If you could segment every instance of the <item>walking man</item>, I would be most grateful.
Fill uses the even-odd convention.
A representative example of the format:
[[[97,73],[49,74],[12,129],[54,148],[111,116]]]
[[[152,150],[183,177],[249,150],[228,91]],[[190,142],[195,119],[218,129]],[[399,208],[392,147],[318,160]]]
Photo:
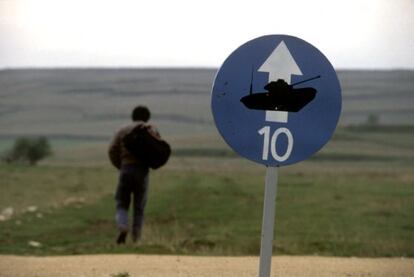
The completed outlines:
[[[133,242],[140,240],[144,219],[144,210],[147,200],[149,177],[149,168],[129,152],[125,147],[123,140],[124,136],[140,123],[149,126],[149,131],[154,136],[159,137],[157,130],[152,126],[147,123],[150,118],[150,112],[146,106],[138,106],[133,109],[131,117],[133,122],[119,130],[115,135],[109,147],[108,153],[111,162],[119,171],[119,179],[115,195],[116,205],[116,222],[119,233],[117,240],[117,244],[124,244],[129,230],[128,219],[128,212],[131,200],[131,196],[133,196],[133,220],[131,232]]]

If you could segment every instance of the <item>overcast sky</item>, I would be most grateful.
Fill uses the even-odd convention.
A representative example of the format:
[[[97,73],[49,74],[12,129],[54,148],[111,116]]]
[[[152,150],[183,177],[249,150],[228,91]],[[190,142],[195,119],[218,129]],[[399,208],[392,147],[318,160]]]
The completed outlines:
[[[414,0],[269,0],[234,1],[218,0],[201,1],[165,0],[0,0],[0,68],[17,67],[106,67],[187,66],[218,67],[232,51],[247,41],[263,35],[274,34],[288,34],[304,39],[322,51],[336,68],[414,68]]]

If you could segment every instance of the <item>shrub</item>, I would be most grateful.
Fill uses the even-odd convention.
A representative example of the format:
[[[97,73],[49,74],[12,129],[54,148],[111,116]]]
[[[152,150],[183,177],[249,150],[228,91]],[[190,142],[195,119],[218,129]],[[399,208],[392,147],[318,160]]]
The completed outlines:
[[[47,138],[43,137],[33,138],[28,138],[22,137],[24,138],[17,138],[11,150],[6,153],[4,160],[9,163],[20,162],[29,162],[30,165],[36,165],[37,162],[52,154],[52,150]]]
[[[371,126],[377,126],[379,123],[379,116],[376,114],[371,113],[367,116],[366,125]]]

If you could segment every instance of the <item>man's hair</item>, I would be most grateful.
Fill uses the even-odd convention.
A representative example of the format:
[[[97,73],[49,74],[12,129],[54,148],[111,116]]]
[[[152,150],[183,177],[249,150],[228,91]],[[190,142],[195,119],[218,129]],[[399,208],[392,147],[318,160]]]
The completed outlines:
[[[133,121],[142,121],[147,122],[150,118],[150,112],[148,108],[144,106],[138,106],[134,108],[131,116]]]

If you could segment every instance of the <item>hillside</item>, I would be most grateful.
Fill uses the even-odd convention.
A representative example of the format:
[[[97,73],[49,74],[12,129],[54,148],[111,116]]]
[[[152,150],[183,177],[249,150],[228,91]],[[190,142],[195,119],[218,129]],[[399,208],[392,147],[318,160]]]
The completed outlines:
[[[29,69],[25,70],[0,70],[0,138],[7,138],[23,135],[33,135],[40,134],[56,137],[91,139],[108,139],[119,126],[128,122],[130,110],[137,104],[146,104],[153,112],[153,120],[164,134],[180,137],[197,134],[216,134],[210,110],[210,92],[216,70],[211,69],[38,69]],[[383,124],[412,124],[414,120],[414,109],[412,105],[414,98],[414,71],[338,71],[343,92],[343,109],[339,125],[356,124],[366,122],[369,117]]]

